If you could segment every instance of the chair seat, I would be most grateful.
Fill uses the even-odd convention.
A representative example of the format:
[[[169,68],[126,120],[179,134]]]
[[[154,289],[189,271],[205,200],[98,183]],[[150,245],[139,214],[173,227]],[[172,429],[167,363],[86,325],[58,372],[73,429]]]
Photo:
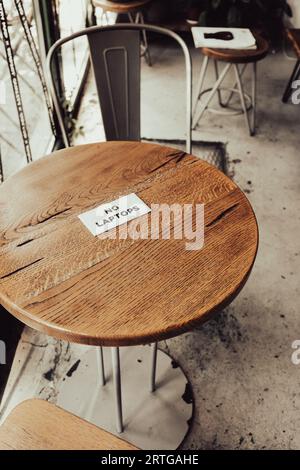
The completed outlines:
[[[95,7],[100,7],[105,11],[109,11],[119,13],[129,13],[137,11],[141,9],[152,0],[137,0],[129,1],[124,3],[122,2],[118,2],[107,0],[93,0],[93,3]]]
[[[288,38],[291,43],[296,54],[298,59],[300,59],[300,29],[287,29],[286,33]]]
[[[216,60],[231,63],[251,63],[256,62],[264,58],[268,53],[269,49],[269,45],[268,41],[258,34],[253,32],[256,39],[257,45],[257,50],[243,50],[223,49],[205,48],[201,48],[201,53]]]
[[[16,407],[10,414],[0,428],[0,450],[137,450],[137,448],[107,432],[69,413],[54,405],[42,400],[36,399],[32,399],[23,402]]]

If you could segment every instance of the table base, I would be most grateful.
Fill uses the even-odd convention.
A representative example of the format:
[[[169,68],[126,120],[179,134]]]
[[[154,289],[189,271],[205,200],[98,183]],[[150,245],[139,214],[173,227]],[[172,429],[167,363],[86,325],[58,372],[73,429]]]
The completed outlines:
[[[110,348],[104,348],[104,359],[106,384],[101,387],[97,361],[97,348],[92,348],[86,353],[71,368],[63,380],[57,402],[59,406],[114,434],[119,436],[138,447],[147,450],[166,449],[170,450],[177,449],[187,434],[192,420],[194,404],[191,387],[184,373],[177,363],[163,351],[157,350],[156,390],[151,393],[150,388],[151,379],[150,368],[151,353],[150,346],[120,347],[124,433],[117,434],[115,424],[115,402]]]

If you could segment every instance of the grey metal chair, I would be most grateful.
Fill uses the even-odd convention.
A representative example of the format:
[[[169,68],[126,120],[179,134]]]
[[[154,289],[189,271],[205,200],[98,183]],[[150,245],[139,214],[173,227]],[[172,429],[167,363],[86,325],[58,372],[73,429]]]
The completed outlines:
[[[186,72],[186,152],[191,154],[191,134],[192,88],[192,64],[188,47],[180,36],[165,28],[144,24],[119,24],[102,27],[96,26],[87,28],[57,41],[50,49],[47,58],[47,69],[49,77],[50,89],[65,147],[69,147],[69,141],[62,112],[60,101],[53,78],[51,65],[56,52],[66,43],[82,36],[87,36],[90,50],[90,57],[93,67],[105,132],[107,140],[140,140],[140,47],[141,33],[148,31],[161,34],[172,38],[179,44],[184,55]],[[119,433],[123,431],[120,367],[119,348],[112,348],[112,356],[116,403],[116,426]],[[157,343],[153,343],[151,352],[150,391],[155,391],[155,382],[157,355]],[[97,359],[100,377],[100,382],[104,387],[105,383],[103,352],[101,347],[97,351]]]
[[[191,120],[192,98],[192,65],[189,50],[182,38],[174,32],[164,28],[145,24],[118,24],[103,27],[95,26],[84,29],[57,41],[50,49],[47,58],[47,68],[50,84],[50,89],[65,147],[69,147],[69,141],[65,126],[59,97],[55,85],[52,73],[52,61],[59,48],[68,42],[83,36],[87,36],[90,50],[90,57],[93,67],[105,132],[107,140],[140,140],[140,49],[141,33],[147,31],[161,34],[173,38],[180,46],[185,58],[186,78],[186,152],[191,153]]]

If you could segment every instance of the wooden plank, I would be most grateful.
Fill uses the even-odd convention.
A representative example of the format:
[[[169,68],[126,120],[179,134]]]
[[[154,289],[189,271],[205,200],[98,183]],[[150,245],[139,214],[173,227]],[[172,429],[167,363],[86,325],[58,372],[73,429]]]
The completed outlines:
[[[42,400],[32,399],[23,402],[16,407],[10,414],[0,428],[0,450],[137,450],[137,448],[123,440],[69,413],[54,405]]]

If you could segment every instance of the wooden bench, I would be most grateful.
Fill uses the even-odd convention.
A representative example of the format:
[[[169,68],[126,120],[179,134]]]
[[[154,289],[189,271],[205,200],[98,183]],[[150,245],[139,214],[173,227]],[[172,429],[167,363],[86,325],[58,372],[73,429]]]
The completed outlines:
[[[284,93],[282,100],[285,103],[287,103],[292,93],[293,88],[292,85],[294,81],[299,79],[300,75],[300,29],[287,29],[286,33],[288,41],[290,42],[296,55],[297,60],[292,73],[289,81]]]
[[[137,450],[137,448],[123,440],[103,430],[48,402],[37,399],[25,400],[13,410],[0,427],[0,450]]]

